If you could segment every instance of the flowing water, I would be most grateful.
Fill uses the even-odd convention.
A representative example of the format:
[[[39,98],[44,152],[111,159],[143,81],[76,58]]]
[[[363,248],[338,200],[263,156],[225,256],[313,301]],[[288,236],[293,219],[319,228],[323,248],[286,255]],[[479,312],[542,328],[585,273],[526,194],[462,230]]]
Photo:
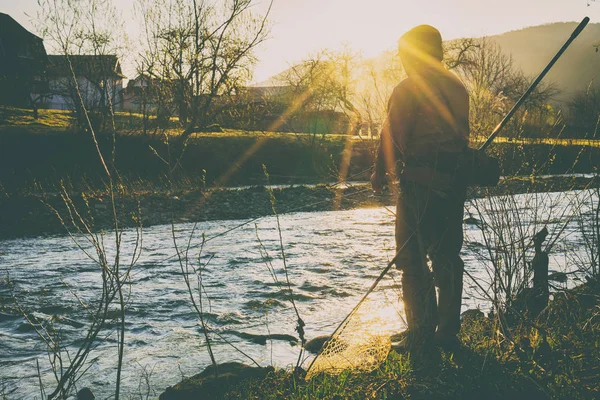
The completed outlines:
[[[276,218],[266,217],[208,241],[200,251],[201,233],[208,239],[237,225],[244,221],[214,221],[198,223],[188,255],[194,265],[209,263],[201,270],[205,292],[203,304],[207,323],[222,336],[262,365],[291,366],[297,361],[299,348],[288,335],[295,336],[296,317],[287,293]],[[393,225],[395,208],[368,208],[348,211],[286,214],[279,217],[291,286],[299,313],[306,323],[307,338],[332,332],[365,292],[394,254]],[[138,393],[144,375],[149,376],[155,398],[168,386],[199,372],[210,363],[198,316],[192,307],[172,241],[170,225],[144,228],[142,256],[132,270],[128,296],[123,394]],[[0,242],[0,274],[10,276],[10,285],[4,280],[0,289],[0,298],[9,303],[12,296],[43,325],[54,317],[54,325],[69,346],[78,345],[90,319],[83,306],[98,298],[101,288],[100,269],[67,235],[14,240]],[[551,252],[550,271],[572,270],[565,253],[585,254],[580,226],[594,215],[576,199],[594,196],[590,191],[515,196],[510,200],[518,212],[512,213],[529,236],[546,224],[554,238],[560,232],[560,239]],[[0,314],[0,393],[10,398],[40,398],[36,359],[40,365],[42,380],[47,388],[53,388],[46,347],[12,303],[8,313]],[[116,322],[111,322],[88,360],[89,369],[77,385],[91,387],[100,398],[110,398],[114,388],[117,355]],[[465,225],[465,243],[463,254],[467,270],[485,289],[488,281],[485,241],[477,224]],[[466,277],[463,309],[479,307],[486,312],[491,305],[474,282]],[[218,362],[235,361],[252,363],[222,339],[213,335],[213,349]],[[394,272],[381,286],[390,302],[398,302],[398,278]],[[124,234],[121,258],[125,259],[132,254],[136,233],[131,229]],[[180,224],[175,227],[179,245],[185,247],[193,224]],[[478,200],[468,208],[475,215],[477,207],[486,215],[492,215],[492,204],[487,200]],[[109,258],[115,255],[110,243],[114,236],[105,235]],[[251,337],[247,334],[261,335],[278,334],[273,340]],[[264,260],[271,260],[277,282]],[[264,246],[262,254],[258,237]]]

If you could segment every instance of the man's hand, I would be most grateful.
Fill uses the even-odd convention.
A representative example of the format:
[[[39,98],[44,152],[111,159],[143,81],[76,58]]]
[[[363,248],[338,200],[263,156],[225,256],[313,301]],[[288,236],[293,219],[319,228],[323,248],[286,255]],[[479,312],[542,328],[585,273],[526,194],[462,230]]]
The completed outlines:
[[[370,179],[373,191],[377,194],[381,194],[382,193],[385,181],[385,177],[382,177],[375,172],[371,175]]]

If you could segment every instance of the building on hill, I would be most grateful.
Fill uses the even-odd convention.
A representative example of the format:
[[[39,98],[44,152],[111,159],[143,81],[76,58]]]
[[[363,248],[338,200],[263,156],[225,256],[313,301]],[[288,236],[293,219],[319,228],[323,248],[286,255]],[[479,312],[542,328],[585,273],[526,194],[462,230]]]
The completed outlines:
[[[0,13],[0,104],[22,107],[32,107],[37,111],[37,104],[47,92],[47,88],[45,72],[48,59],[42,39],[27,30],[7,14]]]
[[[107,110],[110,106],[114,110],[121,110],[123,103],[123,79],[127,77],[123,75],[120,63],[116,55],[50,55],[47,72],[50,94],[45,105],[52,109],[62,109],[75,110],[79,109],[80,101],[77,89],[81,95],[83,102],[89,110],[100,111]]]

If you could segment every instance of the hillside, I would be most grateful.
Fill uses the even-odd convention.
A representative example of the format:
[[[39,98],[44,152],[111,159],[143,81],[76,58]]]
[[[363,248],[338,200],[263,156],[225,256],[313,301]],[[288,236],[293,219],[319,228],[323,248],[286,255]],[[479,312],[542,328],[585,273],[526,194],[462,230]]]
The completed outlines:
[[[571,34],[577,25],[577,22],[560,22],[550,24],[526,28],[488,37],[501,46],[504,51],[512,55],[516,63],[526,75],[535,76],[541,71]],[[555,82],[562,91],[559,100],[566,100],[576,91],[586,88],[595,79],[594,86],[600,86],[600,53],[596,52],[594,46],[600,44],[600,23],[590,23],[581,34],[573,43],[545,78],[545,82]]]

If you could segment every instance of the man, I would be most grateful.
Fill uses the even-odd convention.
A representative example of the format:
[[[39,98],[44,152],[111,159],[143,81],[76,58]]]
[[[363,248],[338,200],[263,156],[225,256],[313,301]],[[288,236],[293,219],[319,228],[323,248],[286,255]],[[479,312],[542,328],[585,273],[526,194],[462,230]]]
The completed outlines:
[[[462,225],[466,186],[457,173],[460,155],[468,145],[469,131],[469,100],[467,91],[461,82],[442,66],[442,39],[439,31],[429,25],[421,25],[403,34],[399,44],[399,54],[407,77],[396,86],[389,100],[387,118],[381,133],[381,140],[371,181],[375,193],[382,190],[386,173],[395,173],[400,179],[400,192],[397,204],[396,226],[397,268],[402,270],[403,299],[408,323],[407,345],[413,349],[427,345],[435,339],[440,345],[455,344],[460,326],[460,314],[464,264],[459,255],[463,240]],[[439,298],[436,303],[434,281],[439,290]],[[427,255],[431,261],[433,276],[427,264]]]

